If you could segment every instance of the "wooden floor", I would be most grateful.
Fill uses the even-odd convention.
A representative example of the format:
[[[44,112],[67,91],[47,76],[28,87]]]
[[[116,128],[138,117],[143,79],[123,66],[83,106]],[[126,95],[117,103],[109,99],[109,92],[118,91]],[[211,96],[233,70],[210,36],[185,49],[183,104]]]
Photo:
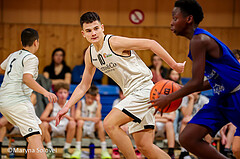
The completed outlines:
[[[62,159],[63,148],[55,148],[56,152],[56,159]],[[95,151],[96,159],[100,159],[101,157],[101,150],[100,148],[96,148]],[[5,146],[3,149],[2,147],[2,152],[3,156],[2,159],[7,158],[8,150]],[[24,159],[24,153],[16,153],[15,156],[15,158],[20,159]],[[175,150],[175,158],[178,159],[178,158],[180,154],[180,150]],[[87,152],[88,152],[90,151],[86,148],[82,148],[82,151]],[[69,151],[71,154],[74,150],[74,148],[71,148]],[[112,153],[112,149],[108,149],[108,150],[110,154]],[[20,150],[20,147],[18,152],[22,152],[25,150]],[[125,159],[124,158],[121,154],[121,159]],[[144,159],[144,156],[141,158]],[[83,159],[85,158],[80,158]]]

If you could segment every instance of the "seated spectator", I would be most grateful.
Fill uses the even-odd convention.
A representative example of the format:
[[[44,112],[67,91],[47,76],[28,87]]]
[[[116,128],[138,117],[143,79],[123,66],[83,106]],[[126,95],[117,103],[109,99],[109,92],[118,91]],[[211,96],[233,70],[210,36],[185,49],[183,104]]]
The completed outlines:
[[[161,80],[166,78],[168,70],[168,69],[163,66],[162,63],[163,62],[161,58],[155,54],[153,54],[151,58],[152,65],[148,67],[151,69],[153,76],[152,80],[155,84],[156,83]]]
[[[55,154],[53,148],[51,140],[51,135],[52,137],[59,136],[65,136],[65,131],[66,133],[66,140],[64,146],[63,158],[70,158],[71,156],[68,150],[70,148],[72,140],[73,139],[75,134],[76,124],[74,118],[72,117],[74,114],[74,109],[71,109],[71,113],[70,110],[64,117],[61,121],[59,125],[56,127],[55,118],[57,114],[65,104],[67,102],[67,98],[69,94],[69,85],[66,83],[59,83],[55,85],[55,91],[58,98],[58,101],[55,103],[49,103],[46,108],[42,114],[40,118],[43,122],[42,124],[44,129],[44,140],[48,149],[47,153],[47,157],[50,158],[55,158]]]
[[[168,72],[166,78],[166,79],[171,80],[179,84],[182,84],[181,79],[181,74],[177,72],[171,68],[168,70]]]
[[[76,145],[75,150],[71,157],[72,158],[81,158],[81,143],[82,137],[87,136],[94,138],[95,136],[95,131],[97,131],[101,142],[101,158],[103,159],[107,159],[111,158],[107,150],[107,144],[105,140],[105,133],[103,125],[101,118],[101,112],[102,106],[100,102],[100,97],[97,86],[92,85],[89,89],[85,94],[85,98],[78,102],[75,115],[75,118],[77,122],[76,139]]]
[[[235,49],[231,51],[233,52],[233,53],[239,62],[240,62],[240,50],[239,49]]]
[[[87,49],[88,48],[86,48],[83,53],[83,61],[81,65],[77,65],[73,68],[72,75],[72,84],[79,84],[81,82],[83,73],[85,68],[85,63],[84,61],[85,53]],[[98,85],[102,84],[103,73],[100,70],[96,69],[94,76],[92,81],[94,85]]]
[[[61,83],[64,82],[68,84],[72,83],[71,82],[71,71],[70,67],[66,65],[64,58],[65,58],[65,51],[61,48],[57,48],[53,51],[52,56],[52,61],[50,65],[45,67],[43,73],[43,74],[47,79],[51,79],[52,83],[52,85],[55,85],[61,82]]]
[[[231,159],[236,159],[233,155],[233,153],[231,149],[232,144],[234,139],[234,135],[236,131],[236,127],[231,123],[229,123],[225,125],[220,131],[221,144],[225,147],[224,148],[221,152],[222,154]]]
[[[168,155],[172,158],[170,159],[175,159],[174,151],[175,143],[175,136],[173,123],[175,119],[176,115],[176,113],[175,111],[170,113],[165,113],[161,116],[159,111],[155,116],[156,120],[155,137],[160,137],[167,138],[168,144]]]
[[[120,153],[116,144],[112,141],[112,158],[115,159],[120,159]],[[120,87],[119,89],[119,98],[118,98],[114,100],[113,104],[112,108],[113,107],[119,103],[119,102],[125,98],[125,96],[124,96],[122,91]],[[136,143],[133,143],[133,144],[135,151],[136,155],[138,159],[142,159],[142,155],[138,149],[137,148],[135,144]],[[128,125],[126,124],[124,125],[123,126],[122,124],[121,129],[128,134],[131,139],[132,139],[132,135],[130,135],[128,129]],[[133,141],[134,142],[134,139]]]
[[[200,92],[195,92],[189,95],[184,97],[182,102],[179,108],[180,109],[183,116],[183,118],[181,122],[181,125],[179,134],[181,133],[186,126],[187,124],[191,119],[203,106],[209,102],[209,99],[205,96],[201,95]],[[191,158],[189,154],[189,152],[187,152],[187,150],[182,147],[181,148],[181,153],[179,159],[189,159]],[[204,138],[210,143],[211,143],[211,137],[212,136],[208,135]]]

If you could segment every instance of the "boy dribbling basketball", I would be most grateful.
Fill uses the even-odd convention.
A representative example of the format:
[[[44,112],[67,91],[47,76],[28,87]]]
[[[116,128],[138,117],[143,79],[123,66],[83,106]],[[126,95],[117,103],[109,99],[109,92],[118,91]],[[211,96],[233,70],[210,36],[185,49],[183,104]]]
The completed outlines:
[[[159,108],[163,109],[167,104],[176,99],[197,91],[201,91],[213,88],[214,95],[209,103],[203,106],[203,107],[191,120],[180,135],[179,139],[182,146],[186,148],[189,151],[201,158],[222,159],[226,158],[206,142],[202,139],[209,133],[213,138],[217,132],[225,125],[231,121],[237,128],[233,145],[233,149],[237,148],[239,150],[240,136],[240,124],[239,120],[240,112],[240,65],[229,48],[223,43],[204,29],[198,28],[198,24],[202,21],[203,17],[202,7],[195,0],[176,0],[174,8],[172,12],[171,30],[177,35],[183,36],[190,40],[190,45],[189,58],[193,61],[192,72],[192,79],[180,90],[166,96],[162,96],[158,99],[153,101]],[[204,82],[204,74],[208,80]],[[240,156],[240,151],[236,155]]]

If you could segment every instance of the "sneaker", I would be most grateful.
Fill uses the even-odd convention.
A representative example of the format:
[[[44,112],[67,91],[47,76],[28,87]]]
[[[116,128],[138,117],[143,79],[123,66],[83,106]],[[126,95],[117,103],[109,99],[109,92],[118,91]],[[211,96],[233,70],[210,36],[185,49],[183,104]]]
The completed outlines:
[[[115,159],[120,159],[120,154],[118,148],[113,148],[112,153],[112,158]]]
[[[81,150],[77,149],[75,149],[75,150],[71,156],[70,158],[75,159],[81,159]]]
[[[112,159],[110,155],[107,150],[103,151],[101,153],[101,159]]]
[[[137,157],[137,159],[142,159],[142,156],[139,150],[137,149],[135,149],[135,153]]]
[[[170,159],[175,159],[175,157],[174,152],[173,154],[169,155],[171,154],[167,154],[172,158]]]
[[[179,159],[192,159],[190,155],[189,156],[189,152],[184,151],[183,153],[182,151],[179,157]]]
[[[54,151],[50,148],[48,148],[46,153],[47,157],[47,159],[55,159],[55,155]]]
[[[233,154],[233,153],[230,149],[226,149],[225,147],[223,154],[224,155],[230,159],[236,159],[236,158]]]
[[[71,155],[68,150],[69,149],[64,149],[63,155],[63,159],[64,158],[70,159]]]

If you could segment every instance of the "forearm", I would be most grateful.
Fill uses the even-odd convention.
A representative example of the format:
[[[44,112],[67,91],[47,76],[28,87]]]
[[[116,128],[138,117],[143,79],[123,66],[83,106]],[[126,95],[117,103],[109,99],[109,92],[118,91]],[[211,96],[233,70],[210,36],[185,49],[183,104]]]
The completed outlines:
[[[151,41],[151,45],[149,46],[151,51],[153,52],[163,59],[171,68],[175,69],[176,63],[176,62],[169,54],[160,44],[153,40]]]
[[[61,82],[65,82],[65,80],[61,79],[51,79],[53,85],[55,85]]]
[[[55,120],[55,117],[48,117],[44,118],[40,118],[42,122],[43,121],[50,122],[53,120]]]
[[[40,85],[29,75],[24,74],[23,77],[23,82],[30,88],[36,92],[41,93],[39,94],[43,94],[47,93],[47,90],[45,89]]]
[[[83,97],[86,92],[90,87],[90,83],[89,85],[85,85],[81,82],[76,88],[71,96],[69,100],[65,106],[66,107],[70,108],[69,109],[74,105]]]

